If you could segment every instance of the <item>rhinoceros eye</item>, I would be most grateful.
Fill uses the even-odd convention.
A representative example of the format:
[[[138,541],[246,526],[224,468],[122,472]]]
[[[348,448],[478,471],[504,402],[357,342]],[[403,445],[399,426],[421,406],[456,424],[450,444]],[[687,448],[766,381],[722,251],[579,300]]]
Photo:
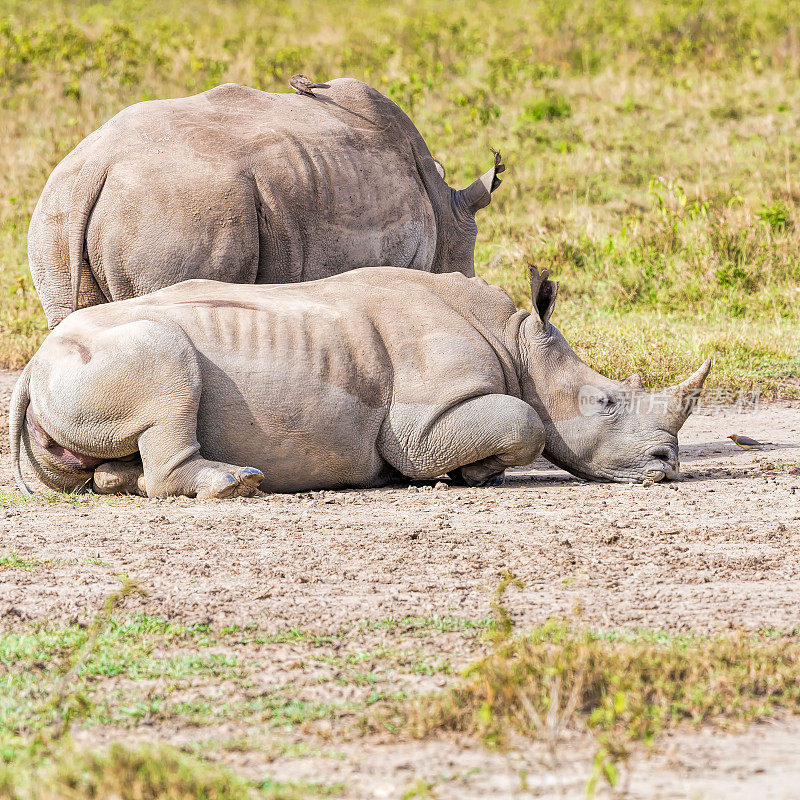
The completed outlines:
[[[609,394],[604,394],[600,399],[601,409],[601,413],[608,414],[612,414],[616,412],[621,404],[619,398]]]
[[[597,415],[610,416],[615,415],[621,407],[622,399],[616,393],[612,393],[588,384],[580,388],[578,395],[578,401],[580,413],[584,416],[593,416]]]

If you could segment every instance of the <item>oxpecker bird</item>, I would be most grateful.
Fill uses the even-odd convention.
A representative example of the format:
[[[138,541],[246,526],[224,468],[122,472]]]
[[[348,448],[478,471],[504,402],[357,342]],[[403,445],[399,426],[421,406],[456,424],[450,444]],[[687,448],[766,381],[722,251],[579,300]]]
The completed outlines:
[[[755,449],[764,450],[763,444],[751,438],[734,434],[730,434],[727,438],[731,439],[736,445],[743,449],[749,450],[750,449]]]
[[[308,77],[302,74],[294,74],[289,81],[289,85],[298,93],[310,96],[315,96],[312,90],[315,89],[326,89],[330,88],[330,84],[312,82]]]

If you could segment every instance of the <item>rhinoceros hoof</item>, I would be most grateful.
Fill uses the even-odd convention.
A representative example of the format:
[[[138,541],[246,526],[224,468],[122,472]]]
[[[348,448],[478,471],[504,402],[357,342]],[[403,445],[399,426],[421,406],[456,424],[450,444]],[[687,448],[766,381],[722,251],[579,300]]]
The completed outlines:
[[[236,470],[235,473],[227,472],[215,475],[206,491],[198,492],[198,497],[214,499],[224,499],[236,496],[251,496],[264,479],[264,473],[252,467],[244,467]]]
[[[99,494],[137,494],[141,496],[146,496],[146,488],[141,463],[122,461],[109,461],[101,464],[95,470],[93,477],[93,490]]]
[[[465,478],[467,485],[474,487],[497,487],[502,486],[505,480],[505,473],[502,472],[487,476],[475,475],[466,474]]]
[[[485,466],[478,464],[463,467],[453,471],[449,474],[455,485],[465,485],[471,487],[483,487],[488,486],[495,487],[500,486],[504,483],[505,477],[505,471],[490,473]]]

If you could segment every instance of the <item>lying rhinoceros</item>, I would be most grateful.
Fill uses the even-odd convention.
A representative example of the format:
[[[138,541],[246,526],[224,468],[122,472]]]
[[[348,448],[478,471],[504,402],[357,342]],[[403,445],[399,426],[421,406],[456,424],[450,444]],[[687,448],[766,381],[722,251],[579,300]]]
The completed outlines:
[[[272,94],[230,83],[189,98],[143,102],[121,112],[80,143],[53,171],[33,214],[28,237],[29,266],[51,329],[76,308],[138,296],[190,278],[206,278],[235,283],[288,283],[322,278],[358,267],[386,264],[426,271],[474,274],[475,212],[488,204],[504,167],[496,154],[494,167],[465,190],[451,190],[411,120],[387,97],[358,80],[338,79],[324,95]]]
[[[14,476],[22,491],[28,490],[20,472],[20,442],[39,477],[50,487],[68,491],[92,484],[97,492],[135,492],[154,497],[173,495],[224,497],[253,490],[293,491],[331,487],[374,487],[405,478],[433,478],[447,473],[471,486],[495,482],[509,466],[528,464],[540,455],[584,478],[616,481],[657,480],[677,473],[677,434],[709,370],[710,360],[685,382],[659,395],[647,395],[633,378],[621,383],[604,377],[583,363],[549,321],[558,287],[544,273],[532,272],[533,313],[518,309],[502,290],[458,274],[434,275],[393,268],[368,268],[305,284],[246,287],[194,279],[139,298],[77,311],[52,332],[20,377],[11,401],[10,426]]]

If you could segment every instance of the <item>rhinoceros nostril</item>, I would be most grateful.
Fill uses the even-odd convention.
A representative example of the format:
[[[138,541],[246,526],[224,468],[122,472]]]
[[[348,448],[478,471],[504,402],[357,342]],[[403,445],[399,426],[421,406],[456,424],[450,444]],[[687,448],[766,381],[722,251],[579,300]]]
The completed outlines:
[[[661,460],[674,467],[677,465],[677,457],[673,449],[667,446],[658,446],[650,449],[648,452],[648,457]]]

